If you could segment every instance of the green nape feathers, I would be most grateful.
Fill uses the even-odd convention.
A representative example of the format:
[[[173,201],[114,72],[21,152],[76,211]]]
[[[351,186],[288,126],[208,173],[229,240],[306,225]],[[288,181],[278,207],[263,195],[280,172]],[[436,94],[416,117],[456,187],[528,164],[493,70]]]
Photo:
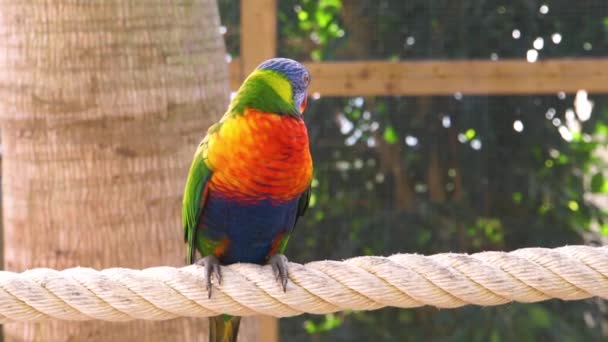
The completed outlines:
[[[279,72],[272,70],[256,70],[246,79],[233,100],[228,111],[230,113],[242,113],[245,107],[254,108],[263,112],[292,115],[301,115],[295,104],[293,98],[293,91],[288,79]]]

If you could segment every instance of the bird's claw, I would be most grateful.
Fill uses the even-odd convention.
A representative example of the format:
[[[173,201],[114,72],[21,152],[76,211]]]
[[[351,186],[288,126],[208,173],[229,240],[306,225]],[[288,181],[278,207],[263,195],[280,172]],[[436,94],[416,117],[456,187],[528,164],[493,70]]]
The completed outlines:
[[[282,254],[275,254],[270,258],[268,262],[271,266],[276,279],[282,287],[285,293],[287,288],[288,276],[288,259]]]
[[[212,278],[215,273],[219,286],[222,282],[222,277],[220,264],[218,258],[213,255],[209,255],[202,258],[197,261],[196,260],[196,264],[204,267],[205,269],[206,287],[208,294],[208,298],[211,298],[212,292]]]

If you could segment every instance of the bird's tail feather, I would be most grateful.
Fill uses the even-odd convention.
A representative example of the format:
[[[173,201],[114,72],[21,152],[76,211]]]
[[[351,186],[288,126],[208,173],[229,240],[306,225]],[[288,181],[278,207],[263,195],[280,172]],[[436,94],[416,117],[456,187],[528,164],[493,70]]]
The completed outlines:
[[[236,342],[237,340],[238,333],[240,321],[240,317],[233,316],[221,315],[222,316],[209,317],[209,342]]]

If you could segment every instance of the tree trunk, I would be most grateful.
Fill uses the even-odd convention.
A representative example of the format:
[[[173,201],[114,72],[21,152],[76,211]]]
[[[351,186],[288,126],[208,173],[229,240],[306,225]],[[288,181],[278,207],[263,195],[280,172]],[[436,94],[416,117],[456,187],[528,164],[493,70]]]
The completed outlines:
[[[186,259],[180,218],[181,198],[185,179],[194,150],[211,122],[218,119],[226,108],[229,94],[227,71],[216,3],[212,0],[150,1],[94,0],[20,0],[0,2],[0,118],[2,123],[5,248],[5,268],[14,272],[36,267],[65,268],[79,265],[100,268],[115,266],[138,268],[160,265],[181,266]],[[98,322],[54,322],[39,324],[8,324],[4,329],[6,341],[192,341],[206,339],[207,319],[177,319],[172,321],[116,323]],[[243,323],[245,334],[255,328],[256,321]]]

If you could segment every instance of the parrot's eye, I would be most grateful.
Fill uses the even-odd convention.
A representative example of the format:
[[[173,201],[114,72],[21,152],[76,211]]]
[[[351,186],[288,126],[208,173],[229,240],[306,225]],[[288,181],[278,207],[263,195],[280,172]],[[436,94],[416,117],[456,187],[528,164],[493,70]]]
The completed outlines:
[[[308,86],[310,82],[310,76],[308,72],[305,72],[303,75],[303,81],[306,87],[307,86]]]

